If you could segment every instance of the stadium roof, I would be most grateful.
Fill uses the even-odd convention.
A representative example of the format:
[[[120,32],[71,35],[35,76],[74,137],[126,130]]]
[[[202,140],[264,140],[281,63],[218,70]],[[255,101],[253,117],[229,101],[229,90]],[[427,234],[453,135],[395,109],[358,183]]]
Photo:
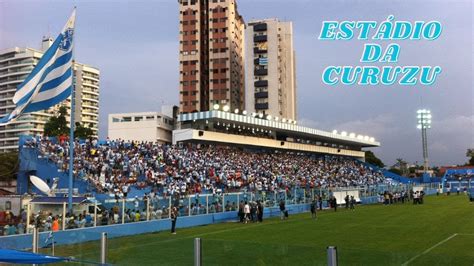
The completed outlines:
[[[316,137],[319,139],[336,141],[339,143],[354,144],[363,147],[375,147],[380,146],[380,142],[375,141],[375,139],[367,136],[357,135],[353,134],[344,136],[344,135],[312,128],[297,125],[294,121],[284,122],[275,120],[270,117],[266,118],[262,118],[257,116],[239,114],[215,110],[212,111],[197,112],[178,115],[178,122],[183,122],[190,121],[195,122],[198,120],[222,120],[244,124],[248,126],[264,127],[276,131],[309,136]]]

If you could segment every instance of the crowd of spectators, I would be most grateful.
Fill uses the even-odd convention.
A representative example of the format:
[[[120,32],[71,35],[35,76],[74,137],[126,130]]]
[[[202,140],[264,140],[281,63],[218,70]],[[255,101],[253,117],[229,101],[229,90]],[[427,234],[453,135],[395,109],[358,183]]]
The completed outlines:
[[[381,172],[370,168],[358,161],[340,156],[317,156],[304,153],[273,151],[250,151],[235,147],[208,145],[190,145],[184,147],[147,142],[130,142],[122,140],[108,140],[102,144],[96,140],[89,140],[75,144],[74,172],[76,178],[82,178],[90,182],[97,191],[114,195],[118,198],[126,197],[132,186],[139,189],[150,187],[156,192],[165,196],[177,194],[190,195],[206,192],[212,193],[246,191],[272,191],[289,190],[295,187],[308,188],[325,188],[375,185],[387,182]],[[53,162],[63,171],[67,171],[69,148],[67,140],[53,141],[47,138],[38,138],[26,143],[26,147],[37,147],[41,156]]]

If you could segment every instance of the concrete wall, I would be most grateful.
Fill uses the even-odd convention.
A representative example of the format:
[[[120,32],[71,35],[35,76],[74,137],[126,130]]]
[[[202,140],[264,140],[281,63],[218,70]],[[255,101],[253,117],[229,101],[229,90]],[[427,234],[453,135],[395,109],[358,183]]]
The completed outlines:
[[[169,122],[173,119],[156,112],[145,112],[143,113],[109,114],[108,121],[108,137],[111,139],[118,139],[140,141],[155,141],[171,143],[171,134],[172,126],[166,123],[165,118]],[[121,121],[125,117],[132,119],[129,122]],[[141,121],[135,121],[139,119]]]

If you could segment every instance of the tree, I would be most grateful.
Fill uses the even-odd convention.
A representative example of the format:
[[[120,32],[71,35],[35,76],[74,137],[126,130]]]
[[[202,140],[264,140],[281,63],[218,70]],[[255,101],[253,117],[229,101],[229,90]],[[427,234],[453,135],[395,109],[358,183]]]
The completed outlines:
[[[67,113],[67,111],[66,107],[62,106],[59,109],[58,115],[57,116],[53,116],[49,118],[44,127],[44,135],[52,137],[57,137],[63,135],[67,135],[69,132],[69,128],[67,125],[66,117]]]
[[[16,175],[18,171],[19,164],[18,157],[18,153],[16,152],[11,152],[7,153],[4,153],[0,154],[0,181],[8,181],[16,179]]]
[[[87,139],[93,136],[94,134],[91,128],[92,128],[92,124],[89,124],[89,127],[87,127],[83,126],[80,122],[76,122],[75,125],[75,130],[74,134],[75,138],[83,139]]]
[[[396,160],[396,162],[397,160],[396,165],[398,165],[398,168],[402,174],[403,175],[408,175],[409,171],[408,164],[406,161],[401,158],[397,158]]]
[[[467,164],[470,165],[474,166],[474,148],[470,148],[472,149],[467,149],[466,156],[469,157],[470,157],[470,158]]]
[[[379,167],[382,168],[386,165],[378,158],[377,158],[373,152],[369,150],[365,152],[365,156],[366,162]]]

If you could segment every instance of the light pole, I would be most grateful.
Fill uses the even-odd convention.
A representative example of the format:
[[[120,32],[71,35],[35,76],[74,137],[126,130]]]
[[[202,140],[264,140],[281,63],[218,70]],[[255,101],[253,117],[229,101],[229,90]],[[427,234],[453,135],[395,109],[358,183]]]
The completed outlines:
[[[421,129],[422,135],[423,156],[424,162],[424,174],[427,174],[428,168],[428,158],[427,137],[427,129],[431,129],[431,120],[432,116],[430,110],[425,109],[421,109],[417,111],[417,116],[418,124],[416,128]]]

